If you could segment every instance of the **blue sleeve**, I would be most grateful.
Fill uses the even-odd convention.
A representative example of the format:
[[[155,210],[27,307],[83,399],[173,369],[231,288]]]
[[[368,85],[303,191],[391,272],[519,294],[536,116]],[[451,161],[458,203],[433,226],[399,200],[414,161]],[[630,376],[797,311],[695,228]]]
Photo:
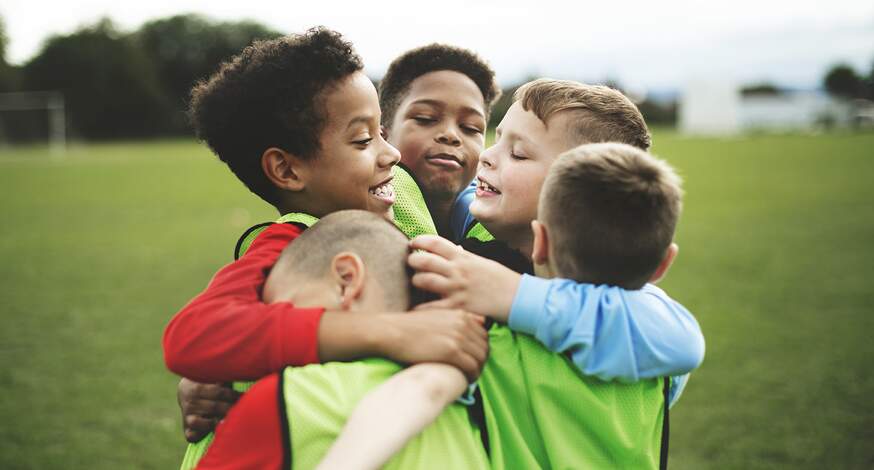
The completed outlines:
[[[669,408],[672,408],[676,403],[682,394],[684,390],[689,378],[689,373],[678,376],[671,376],[671,388],[669,392]]]
[[[629,290],[603,285],[584,284],[564,279],[547,280],[523,274],[510,312],[509,325],[511,329],[532,335],[553,352],[568,353],[573,362],[582,373],[603,379],[632,382],[642,379],[685,374],[699,366],[704,357],[704,340],[699,325],[688,310],[668,297],[664,291],[650,284],[639,290]]]
[[[457,243],[464,239],[466,234],[466,230],[473,220],[473,216],[470,214],[469,207],[475,197],[476,187],[476,179],[458,195],[452,207],[450,214],[450,225],[454,239],[452,240]]]

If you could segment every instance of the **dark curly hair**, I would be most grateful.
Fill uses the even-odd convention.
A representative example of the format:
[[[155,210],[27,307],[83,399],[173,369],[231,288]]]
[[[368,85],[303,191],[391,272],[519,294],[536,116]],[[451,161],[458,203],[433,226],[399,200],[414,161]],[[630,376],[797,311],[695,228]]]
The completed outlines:
[[[390,128],[399,105],[403,100],[413,80],[427,73],[446,70],[459,72],[470,78],[476,85],[483,95],[486,118],[494,101],[500,96],[501,91],[495,80],[495,73],[484,60],[470,50],[447,45],[435,43],[411,50],[396,58],[390,65],[379,86],[379,95],[383,126]]]
[[[276,147],[305,158],[312,158],[319,149],[319,137],[326,121],[326,114],[320,103],[320,93],[364,66],[351,44],[338,33],[323,27],[315,27],[302,34],[255,42],[220,66],[219,70],[207,80],[198,83],[192,88],[189,115],[197,134],[253,193],[275,206],[279,204],[279,191],[267,178],[261,167],[261,156],[267,148]]]

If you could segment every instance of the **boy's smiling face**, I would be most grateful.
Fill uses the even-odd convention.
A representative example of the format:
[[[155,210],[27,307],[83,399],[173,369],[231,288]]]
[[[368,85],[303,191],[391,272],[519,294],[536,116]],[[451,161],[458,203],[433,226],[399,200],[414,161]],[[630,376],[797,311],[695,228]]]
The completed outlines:
[[[427,73],[412,81],[404,99],[399,104],[387,136],[388,141],[400,150],[403,163],[409,167],[420,183],[426,198],[446,199],[454,196],[470,183],[476,170],[478,157],[484,146],[484,134],[486,125],[483,95],[473,81],[462,73],[444,70]]]
[[[367,76],[360,72],[356,72],[331,88],[326,89],[322,98],[322,104],[327,120],[320,137],[320,148],[318,154],[304,164],[309,177],[304,190],[310,198],[309,212],[319,217],[338,210],[349,209],[363,209],[383,215],[389,214],[394,200],[394,192],[390,182],[392,167],[401,159],[398,151],[384,140],[380,132],[380,109],[375,88]]]
[[[530,224],[536,217],[540,190],[546,175],[556,156],[576,145],[567,128],[571,113],[559,112],[548,118],[548,126],[533,113],[524,109],[518,101],[511,106],[497,129],[495,144],[481,154],[477,173],[478,185],[474,202],[470,205],[470,211],[496,238],[512,242],[524,236],[530,236]]]

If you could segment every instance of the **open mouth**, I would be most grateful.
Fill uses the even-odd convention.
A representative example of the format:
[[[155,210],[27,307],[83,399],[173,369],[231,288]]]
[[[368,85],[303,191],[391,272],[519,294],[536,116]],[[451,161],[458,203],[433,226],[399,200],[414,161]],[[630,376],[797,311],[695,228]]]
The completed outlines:
[[[477,178],[477,188],[476,186],[478,196],[488,194],[501,194],[501,191],[494,187],[484,180],[480,178]]]
[[[375,197],[382,200],[388,204],[393,204],[395,200],[395,193],[394,188],[392,184],[392,177],[383,182],[369,189],[369,193]]]
[[[425,157],[425,160],[434,165],[440,166],[451,169],[459,169],[463,167],[462,161],[456,156],[451,154],[443,153],[432,155]]]

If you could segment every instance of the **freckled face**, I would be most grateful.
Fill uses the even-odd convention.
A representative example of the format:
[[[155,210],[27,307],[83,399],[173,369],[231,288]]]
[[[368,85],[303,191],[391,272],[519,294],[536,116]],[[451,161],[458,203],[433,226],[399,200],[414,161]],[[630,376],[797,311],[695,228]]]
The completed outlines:
[[[422,75],[412,82],[406,95],[399,105],[386,139],[400,150],[403,163],[408,166],[420,183],[425,198],[444,198],[453,197],[471,182],[475,173],[479,154],[483,151],[486,125],[483,95],[472,80],[465,75],[454,71],[437,71]]]

